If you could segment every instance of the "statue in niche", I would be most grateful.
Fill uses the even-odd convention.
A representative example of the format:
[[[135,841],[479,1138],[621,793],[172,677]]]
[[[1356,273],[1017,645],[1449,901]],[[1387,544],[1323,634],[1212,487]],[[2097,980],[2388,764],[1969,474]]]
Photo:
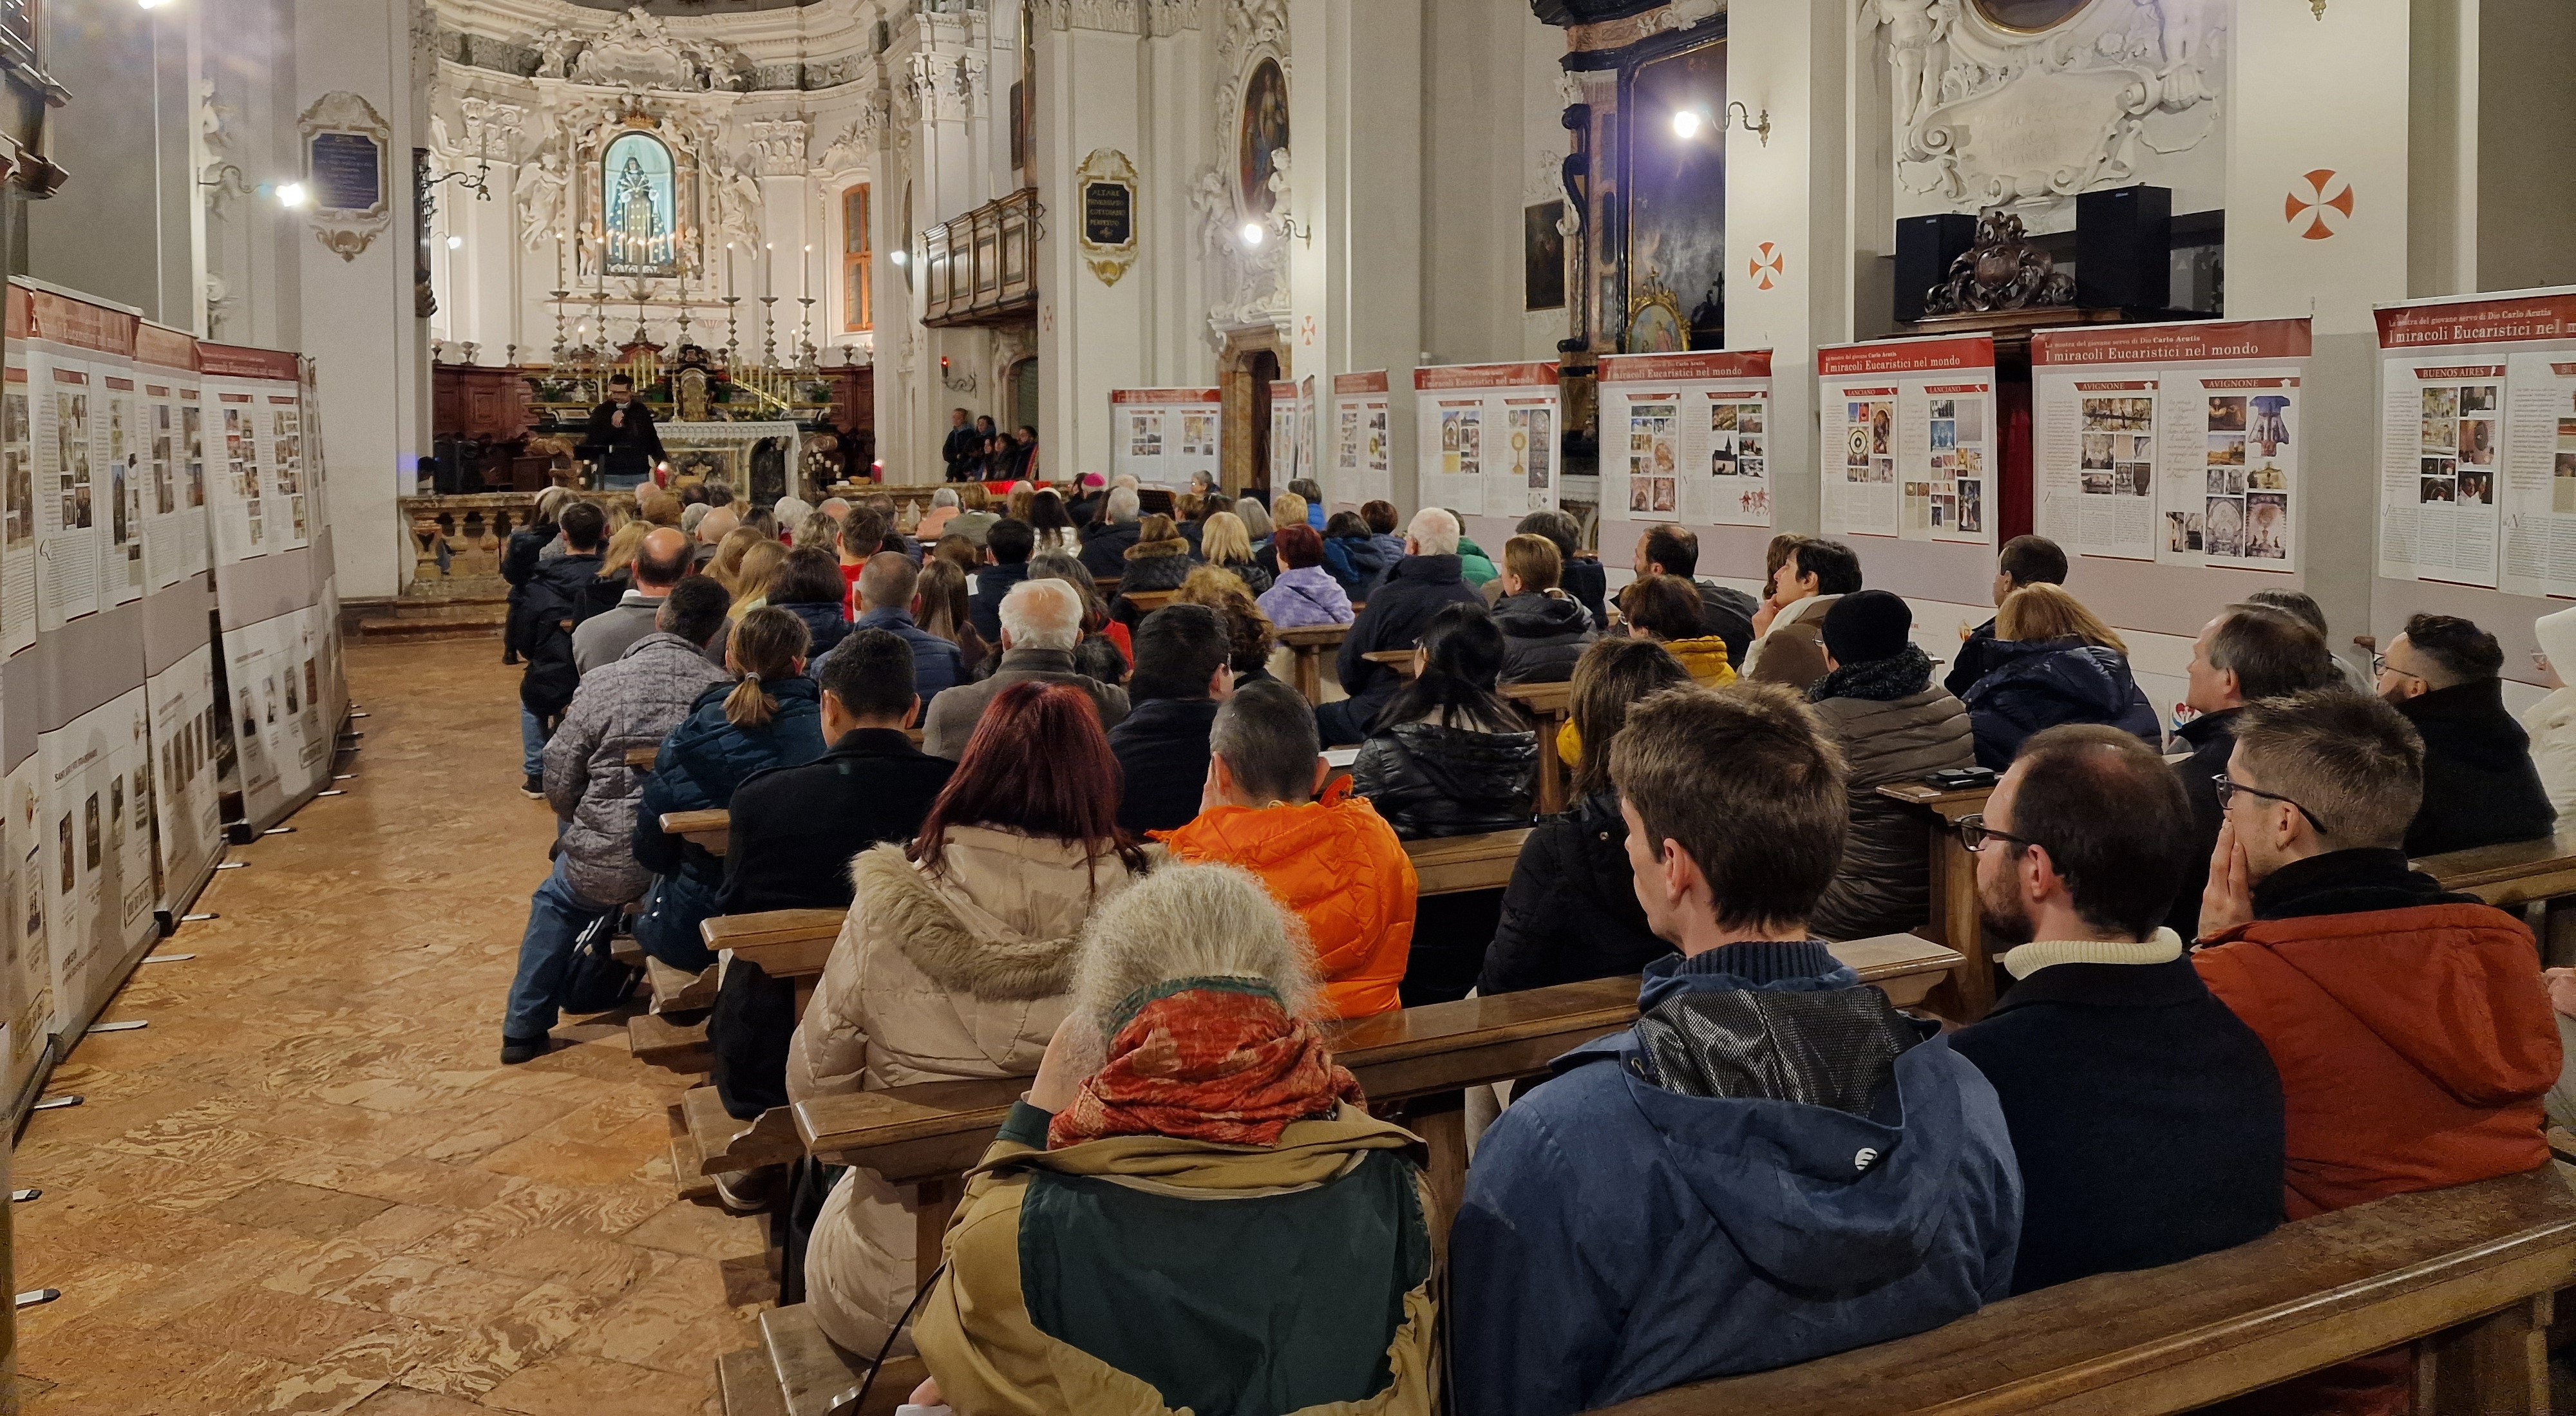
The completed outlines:
[[[665,277],[679,274],[672,160],[668,147],[646,134],[631,131],[610,143],[602,161],[608,274]]]
[[[529,250],[539,249],[547,239],[561,239],[568,183],[560,160],[554,153],[545,153],[534,163],[523,165],[516,194],[521,210],[523,243]]]
[[[1895,77],[1893,104],[1899,125],[1912,125],[1938,102],[1942,70],[1940,47],[1950,19],[1950,7],[1941,0],[1872,0],[1880,21],[1886,25]]]

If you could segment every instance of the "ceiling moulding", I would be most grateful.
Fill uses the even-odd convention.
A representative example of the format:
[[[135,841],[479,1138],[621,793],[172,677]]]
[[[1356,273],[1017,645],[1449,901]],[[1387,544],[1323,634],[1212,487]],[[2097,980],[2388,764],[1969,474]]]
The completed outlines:
[[[864,56],[873,53],[875,7],[872,0],[816,0],[807,6],[761,10],[720,10],[723,0],[711,0],[710,12],[649,16],[681,41],[720,44],[739,53],[751,69],[793,62],[802,56],[810,67],[853,55]],[[548,31],[563,31],[582,36],[605,36],[615,27],[634,24],[632,13],[557,0],[431,0],[440,30],[491,36],[533,48]]]

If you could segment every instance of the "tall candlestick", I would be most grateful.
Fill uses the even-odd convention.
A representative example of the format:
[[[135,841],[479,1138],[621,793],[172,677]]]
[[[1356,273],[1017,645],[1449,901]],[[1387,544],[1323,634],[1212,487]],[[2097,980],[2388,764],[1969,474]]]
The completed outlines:
[[[774,243],[763,243],[762,281],[763,299],[774,298]]]
[[[726,245],[726,262],[725,297],[729,300],[735,296],[734,281],[734,245],[729,241]]]

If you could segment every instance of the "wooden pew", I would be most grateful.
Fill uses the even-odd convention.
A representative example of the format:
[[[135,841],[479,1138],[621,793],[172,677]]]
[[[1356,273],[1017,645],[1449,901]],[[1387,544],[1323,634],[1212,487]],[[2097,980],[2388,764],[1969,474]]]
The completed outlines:
[[[1505,889],[1531,828],[1521,828],[1501,832],[1420,840],[1405,843],[1405,850],[1416,871],[1418,895],[1425,896]]]
[[[2471,894],[2492,905],[2509,909],[2528,903],[2576,895],[2576,824],[2570,824],[2549,838],[2489,846],[2419,858],[2412,862],[2415,869],[2434,876],[2448,890]]]
[[[1322,703],[1322,658],[1329,653],[1337,653],[1350,628],[1347,624],[1282,629],[1275,632],[1279,643],[1288,648],[1294,657],[1292,684],[1312,706]]]
[[[2576,1199],[2548,1166],[2538,1170],[2447,1190],[2401,1196],[2287,1225],[2263,1240],[2162,1268],[2095,1277],[2006,1300],[1933,1331],[1788,1368],[1680,1387],[1604,1409],[1613,1416],[1700,1416],[1767,1411],[1807,1416],[2021,1416],[2026,1413],[2168,1416],[2256,1390],[2350,1358],[2413,1342],[2417,1350],[2417,1412],[2541,1415],[2551,1409],[2545,1345],[2554,1291],[2576,1284]]]
[[[1124,593],[1123,597],[1127,604],[1140,614],[1148,614],[1171,603],[1178,592],[1174,590],[1142,590]]]
[[[658,754],[658,745],[654,746],[629,748],[623,755],[624,766],[636,771],[649,771],[656,761]]]
[[[1567,810],[1567,771],[1558,749],[1558,734],[1570,715],[1570,682],[1516,684],[1502,688],[1501,695],[1521,707],[1533,720],[1537,736],[1539,768],[1536,796],[1539,815],[1553,814]]]
[[[725,856],[729,834],[729,809],[717,809],[662,813],[659,819],[660,829],[666,834],[680,836],[717,857]]]
[[[1955,824],[1966,816],[1982,813],[1993,788],[1987,786],[1947,792],[1920,781],[1880,785],[1878,795],[1928,812],[1931,921],[1925,935],[1961,954],[1964,963],[1952,986],[1934,997],[1931,1006],[1944,1017],[1964,1025],[1981,1019],[1992,1007],[1997,994],[1993,961],[1983,937],[1982,911],[1975,883],[1975,855],[1965,850]]]

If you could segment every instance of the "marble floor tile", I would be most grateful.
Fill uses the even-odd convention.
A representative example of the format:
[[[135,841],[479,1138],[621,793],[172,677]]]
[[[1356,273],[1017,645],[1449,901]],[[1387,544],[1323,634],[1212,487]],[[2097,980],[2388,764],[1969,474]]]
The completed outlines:
[[[47,1090],[81,1092],[86,1106],[34,1117],[13,1155],[15,1181],[47,1192],[14,1214],[19,1286],[55,1285],[65,1298],[19,1316],[22,1409],[36,1416],[487,1416],[491,1413],[711,1416],[715,1354],[757,1344],[754,1315],[775,1293],[760,1222],[673,1200],[663,1112],[691,1082],[630,1058],[621,1013],[565,1021],[555,1053],[523,1067],[497,1066],[497,1033],[529,890],[545,874],[551,816],[517,795],[516,675],[476,642],[350,648],[352,691],[375,715],[348,794],[305,806],[292,833],[233,850],[258,868],[218,875],[172,949],[195,959],[138,972],[107,1016],[149,1018],[149,1029],[86,1039]]]

